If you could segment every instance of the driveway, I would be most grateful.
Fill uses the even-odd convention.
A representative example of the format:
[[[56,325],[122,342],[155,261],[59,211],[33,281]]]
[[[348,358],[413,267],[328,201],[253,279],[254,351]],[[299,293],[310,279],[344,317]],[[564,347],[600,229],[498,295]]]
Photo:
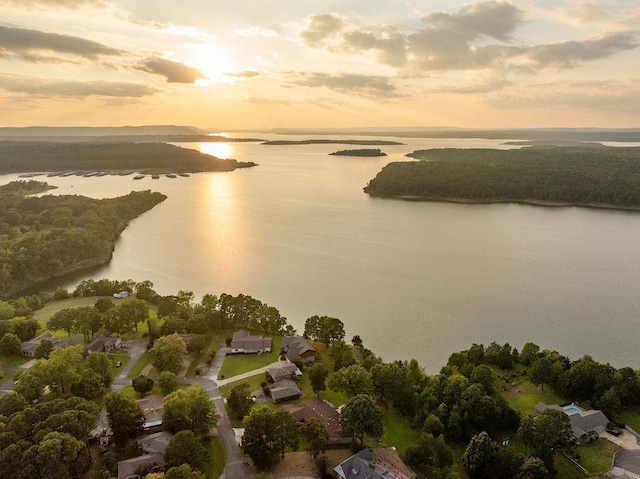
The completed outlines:
[[[626,450],[640,450],[640,445],[639,445],[635,436],[626,430],[621,430],[621,433],[619,437],[617,437],[605,431],[599,433],[600,437],[604,438]]]
[[[114,378],[112,385],[112,389],[115,391],[121,391],[126,387],[131,384],[131,380],[127,376],[137,362],[144,353],[146,351],[147,339],[138,339],[126,343],[128,346],[128,354],[131,358],[128,362],[120,371],[119,375]]]

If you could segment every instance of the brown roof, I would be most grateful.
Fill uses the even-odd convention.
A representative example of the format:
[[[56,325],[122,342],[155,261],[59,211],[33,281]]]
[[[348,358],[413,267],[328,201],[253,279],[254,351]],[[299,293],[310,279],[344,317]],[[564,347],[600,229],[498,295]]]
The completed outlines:
[[[298,356],[309,355],[307,353],[315,354],[316,350],[304,337],[298,336],[292,336],[290,337],[283,337],[281,344],[281,348],[286,351],[286,355],[288,359],[294,361]]]
[[[141,399],[137,400],[136,403],[139,404],[143,411],[144,416],[147,421],[152,419],[161,418],[163,411],[163,396],[156,394],[151,394]]]
[[[339,423],[339,414],[337,410],[322,400],[317,398],[313,398],[304,401],[296,405],[283,405],[282,407],[289,412],[300,422],[304,422],[313,417],[317,418],[325,424],[330,437],[346,437]]]

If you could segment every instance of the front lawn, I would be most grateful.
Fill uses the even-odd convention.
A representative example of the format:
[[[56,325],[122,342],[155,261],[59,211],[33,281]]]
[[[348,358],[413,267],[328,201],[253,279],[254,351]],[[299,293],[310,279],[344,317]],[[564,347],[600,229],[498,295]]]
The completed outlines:
[[[278,336],[264,335],[264,337],[272,337],[272,350],[270,353],[254,354],[239,354],[226,356],[219,375],[219,379],[227,378],[231,378],[237,375],[249,372],[269,365],[277,361],[279,356],[281,341],[282,338]]]
[[[121,368],[125,366],[129,362],[131,358],[128,354],[114,353],[106,353],[111,361],[111,372],[114,377],[119,375]],[[117,361],[121,363],[121,366],[119,367],[116,366]]]
[[[223,397],[228,398],[231,391],[236,385],[244,383],[248,383],[250,392],[253,392],[261,389],[261,382],[266,381],[265,375],[262,373],[253,376],[230,383],[224,385],[219,388]]]
[[[535,405],[540,402],[548,404],[567,404],[567,400],[555,393],[551,386],[545,385],[544,391],[527,380],[505,391],[499,393],[508,403],[510,406],[518,411],[524,416],[534,414],[535,410]]]
[[[186,374],[187,377],[195,377],[195,372],[199,365],[205,362],[210,355],[225,345],[226,338],[231,337],[234,331],[233,329],[224,329],[219,331],[206,333],[207,349],[194,358],[189,367]]]
[[[632,408],[626,410],[619,414],[619,420],[633,429],[637,432],[640,432],[640,408]]]
[[[610,470],[612,466],[613,456],[619,447],[608,440],[602,439],[593,442],[575,447],[575,450],[578,455],[577,461],[589,472],[584,473],[563,456],[558,453],[555,457],[555,465],[558,471],[557,479],[577,479],[594,477],[598,477]]]
[[[146,351],[140,358],[137,363],[133,366],[131,370],[127,376],[130,380],[140,375],[142,371],[147,365],[151,364],[151,356],[149,352],[150,351]]]
[[[340,393],[327,389],[320,392],[320,398],[325,400],[337,407],[344,404],[348,399],[345,393]],[[308,375],[304,370],[303,375],[298,385],[303,392],[304,396],[301,400],[316,397],[316,393],[313,392]]]

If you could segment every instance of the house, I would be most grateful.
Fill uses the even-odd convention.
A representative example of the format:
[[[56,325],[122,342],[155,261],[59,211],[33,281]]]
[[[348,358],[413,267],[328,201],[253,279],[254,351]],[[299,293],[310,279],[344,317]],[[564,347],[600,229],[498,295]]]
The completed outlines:
[[[311,363],[315,361],[316,352],[316,348],[311,345],[307,339],[299,336],[284,336],[281,343],[281,348],[289,361],[294,361],[298,358],[301,358],[302,362],[305,364]]]
[[[138,448],[142,450],[146,454],[164,453],[173,436],[173,434],[167,431],[162,431],[144,436],[137,441]]]
[[[114,295],[112,296],[117,299],[121,299],[128,298],[130,293],[127,291],[121,291],[117,293],[112,294]]]
[[[569,417],[574,437],[578,443],[588,442],[589,438],[589,434],[593,432],[598,433],[604,431],[610,422],[603,412],[598,410],[585,410],[573,403],[566,406],[550,405],[540,402],[535,407],[536,411],[540,413],[549,408],[563,412]]]
[[[270,393],[273,400],[277,402],[301,397],[303,394],[299,387],[293,380],[289,379],[281,378],[273,383],[270,389]]]
[[[324,424],[328,432],[330,444],[352,444],[353,438],[345,434],[340,424],[338,411],[331,405],[327,402],[318,398],[313,398],[297,404],[291,404],[283,405],[282,408],[286,410],[295,417],[301,427],[307,421],[312,418],[317,418]]]
[[[54,337],[49,333],[44,333],[28,341],[22,343],[22,349],[21,353],[23,356],[34,357],[36,350],[40,344],[44,339],[48,339],[52,342],[54,346],[61,347],[66,346],[66,341]]]
[[[252,335],[247,331],[241,330],[234,333],[230,346],[232,354],[243,354],[271,352],[272,348],[272,338],[263,338],[262,336]]]
[[[122,343],[121,338],[117,337],[111,337],[109,332],[101,332],[92,342],[85,346],[85,353],[88,354],[95,352],[110,352],[120,347]]]
[[[303,374],[302,373],[295,364],[288,364],[283,366],[275,366],[268,369],[268,373],[275,383],[278,379],[292,379],[293,375],[300,376]]]
[[[143,479],[144,476],[135,472],[141,465],[146,464],[150,466],[151,472],[160,472],[164,471],[165,463],[163,454],[157,453],[152,454],[147,454],[118,462],[118,479]]]
[[[149,433],[156,433],[162,431],[163,396],[156,394],[151,394],[135,402],[141,406],[145,419],[142,427],[144,432]]]
[[[340,479],[414,479],[417,477],[410,468],[403,463],[396,451],[390,448],[377,448],[373,450],[369,448],[365,448],[352,456],[334,468],[334,470]]]

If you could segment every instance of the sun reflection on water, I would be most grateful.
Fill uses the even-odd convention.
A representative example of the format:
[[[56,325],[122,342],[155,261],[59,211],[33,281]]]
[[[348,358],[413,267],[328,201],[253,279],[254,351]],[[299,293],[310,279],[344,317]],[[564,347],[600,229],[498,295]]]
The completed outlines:
[[[219,142],[209,142],[205,143],[200,143],[200,151],[207,154],[215,156],[222,159],[228,159],[233,158],[234,149],[233,147],[233,143]]]

